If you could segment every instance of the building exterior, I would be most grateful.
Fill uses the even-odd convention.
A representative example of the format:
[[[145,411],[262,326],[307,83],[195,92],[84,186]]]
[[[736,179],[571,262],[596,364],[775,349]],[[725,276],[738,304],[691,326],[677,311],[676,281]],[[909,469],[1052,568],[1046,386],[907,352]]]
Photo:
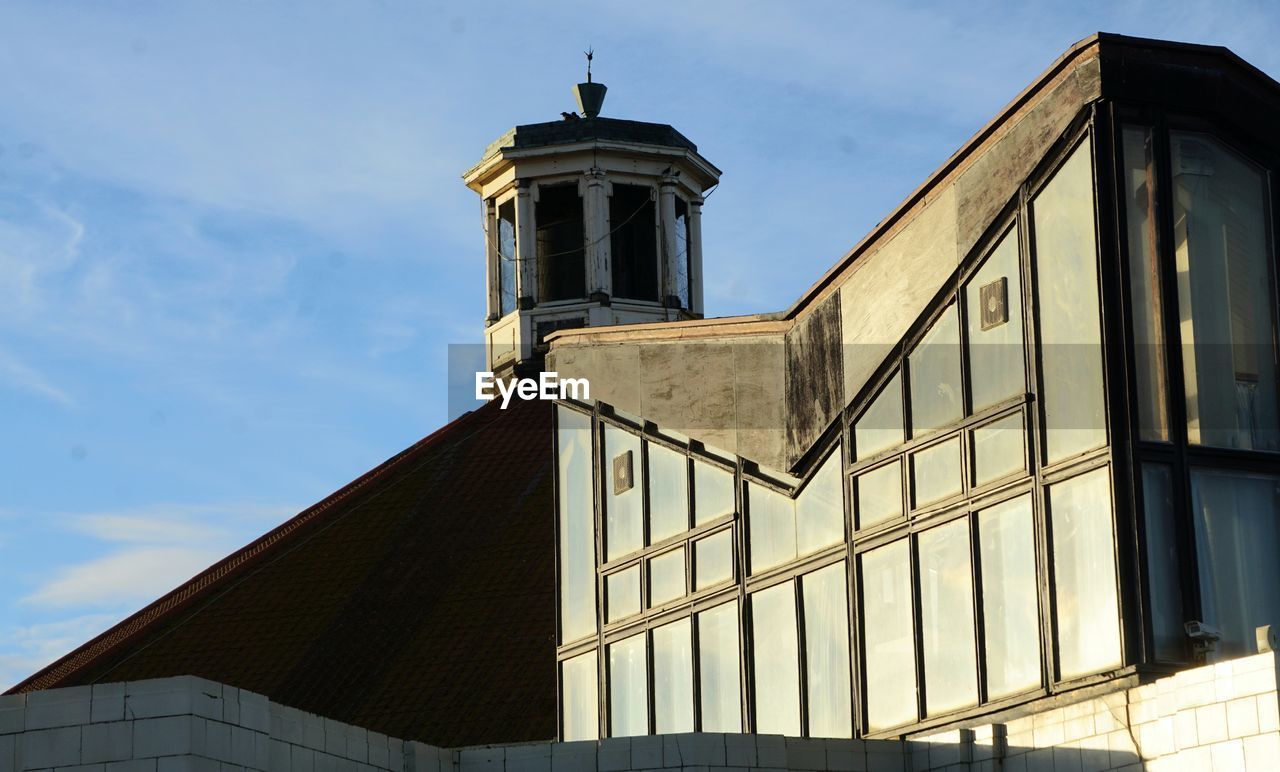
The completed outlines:
[[[1273,175],[1280,167],[1280,85],[1225,49],[1097,34],[1073,46],[784,313],[703,319],[699,206],[720,173],[673,127],[599,117],[603,85],[579,84],[580,115],[508,131],[464,177],[483,200],[489,289],[485,332],[491,369],[512,376],[548,369],[591,382],[591,400],[491,405],[466,415],[18,686],[0,705],[0,771],[9,735],[14,769],[176,758],[268,769],[647,769],[651,768],[928,769],[1271,769],[1280,763],[1280,721],[1271,625],[1280,625],[1280,467]],[[86,756],[99,700],[133,755]],[[174,719],[188,740],[150,757],[157,719]],[[209,736],[242,737],[241,756],[209,750]]]

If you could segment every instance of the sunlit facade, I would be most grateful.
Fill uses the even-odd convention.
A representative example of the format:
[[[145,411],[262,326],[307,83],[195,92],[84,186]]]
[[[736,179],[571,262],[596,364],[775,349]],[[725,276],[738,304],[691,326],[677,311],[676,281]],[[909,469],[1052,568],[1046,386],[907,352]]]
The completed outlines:
[[[558,666],[561,738],[568,740],[699,731],[755,732],[814,737],[893,737],[1036,709],[1056,695],[1142,679],[1258,651],[1261,627],[1280,623],[1280,429],[1277,395],[1275,220],[1272,186],[1279,148],[1215,112],[1206,94],[1184,99],[1107,97],[1105,63],[1100,96],[1085,103],[994,211],[948,277],[785,474],[609,401],[561,404],[557,412]]]

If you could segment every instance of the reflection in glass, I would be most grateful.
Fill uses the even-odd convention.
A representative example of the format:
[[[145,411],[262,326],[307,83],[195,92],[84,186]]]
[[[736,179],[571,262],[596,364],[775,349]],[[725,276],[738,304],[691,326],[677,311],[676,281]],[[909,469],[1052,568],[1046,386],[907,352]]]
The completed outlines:
[[[649,456],[648,480],[650,505],[650,544],[655,544],[689,529],[687,458],[683,454],[655,443],[647,443]]]
[[[686,618],[654,629],[653,633],[654,705],[655,733],[660,734],[694,731],[693,704],[691,622]]]
[[[796,611],[793,582],[789,581],[751,594],[755,689],[756,733],[800,736],[799,664]]]
[[[956,307],[952,304],[937,320],[908,357],[912,422],[912,436],[917,437],[926,432],[953,423],[963,417],[962,392],[960,377],[961,362],[959,323]]]
[[[752,574],[787,562],[796,557],[795,509],[793,499],[756,483],[748,483],[749,521],[749,551]]]
[[[644,632],[608,646],[609,665],[610,735],[615,737],[641,735],[648,734],[646,642]]]
[[[979,486],[1017,472],[1024,472],[1026,468],[1026,459],[1022,413],[1020,412],[973,429],[972,439],[974,484]]]
[[[1223,631],[1216,654],[1219,659],[1229,659],[1254,652],[1256,626],[1280,624],[1280,563],[1275,556],[1280,555],[1280,479],[1261,475],[1194,469],[1191,474],[1192,496],[1204,621]]]
[[[982,510],[978,515],[985,662],[988,698],[993,700],[1040,686],[1040,632],[1037,593],[1034,528],[1030,494]]]
[[[735,600],[698,614],[700,693],[702,712],[702,732],[740,732],[742,728],[739,671],[739,647],[738,604]]]
[[[612,622],[639,613],[641,609],[640,596],[640,568],[638,564],[627,569],[608,575],[606,579],[607,613],[607,621]]]
[[[695,460],[694,470],[695,525],[701,525],[722,516],[735,512],[734,476],[732,472]]]
[[[829,456],[797,498],[795,503],[797,527],[797,550],[799,555],[805,555],[827,546],[842,542],[844,537],[844,523],[841,457],[838,450]]]
[[[733,549],[732,530],[727,529],[695,541],[695,590],[702,590],[733,579]]]
[[[1045,419],[1047,461],[1052,462],[1101,446],[1106,441],[1094,213],[1094,200],[1090,140],[1085,139],[1032,202],[1043,379],[1041,385]]]
[[[1265,172],[1208,135],[1173,131],[1172,150],[1174,242],[1183,353],[1189,441],[1219,447],[1280,450],[1280,434],[1277,430],[1277,396],[1272,258],[1267,222],[1270,215]]]
[[[865,528],[901,516],[903,512],[901,461],[896,459],[890,463],[858,476],[855,480],[858,528]]]
[[[922,633],[921,638],[925,677],[926,713],[932,716],[977,703],[977,684],[969,530],[968,518],[962,518],[924,532],[919,537],[919,573]]]
[[[559,557],[561,624],[562,644],[596,633],[595,550],[591,445],[591,417],[565,408],[559,408],[557,445],[559,505]]]
[[[595,649],[561,663],[562,685],[563,739],[567,741],[598,739],[598,693],[597,654]]]
[[[1060,678],[1065,679],[1117,667],[1121,664],[1119,623],[1109,469],[1101,468],[1049,487],[1047,492],[1050,507],[1055,608],[1056,612]]]
[[[680,547],[649,560],[650,607],[654,607],[686,595],[686,576],[684,548]]]
[[[497,267],[499,306],[498,311],[500,316],[504,316],[515,309],[516,301],[516,242],[515,199],[511,198],[497,206]]]
[[[804,606],[807,699],[809,736],[847,738],[852,736],[852,730],[847,583],[846,565],[842,562],[808,574],[802,578],[802,591]]]
[[[642,493],[643,487],[640,439],[622,429],[606,424],[604,430],[602,458],[605,469],[606,551],[606,560],[612,560],[643,548]],[[615,459],[630,452],[633,486],[616,496]]]
[[[863,460],[873,456],[880,452],[901,444],[905,441],[901,381],[900,373],[894,373],[880,393],[869,405],[854,425],[854,441],[857,460]]]
[[[890,728],[917,720],[915,662],[908,541],[904,539],[864,553],[861,557],[861,590],[868,724],[871,731]]]
[[[1149,127],[1125,126],[1123,132],[1124,178],[1122,194],[1124,200],[1127,241],[1139,431],[1140,440],[1167,441],[1169,437],[1165,368],[1165,354],[1162,315],[1161,274],[1157,244],[1155,169],[1152,148],[1152,133]]]
[[[919,508],[960,493],[963,485],[961,471],[960,444],[958,436],[913,454],[911,459],[913,490],[912,500],[915,507]]]
[[[975,412],[1025,392],[1021,290],[1017,231],[1015,227],[1004,236],[976,274],[967,284],[964,293],[966,307],[970,382],[973,410]]]
[[[1148,581],[1155,653],[1158,659],[1164,661],[1182,661],[1185,657],[1185,637],[1180,584],[1180,563],[1178,555],[1171,471],[1167,464],[1142,464],[1144,527],[1146,539]]]

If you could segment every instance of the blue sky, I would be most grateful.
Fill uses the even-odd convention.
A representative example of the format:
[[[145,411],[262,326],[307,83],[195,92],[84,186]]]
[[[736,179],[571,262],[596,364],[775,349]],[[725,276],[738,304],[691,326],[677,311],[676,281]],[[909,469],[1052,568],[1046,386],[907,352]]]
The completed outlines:
[[[0,688],[11,684],[445,422],[447,345],[478,342],[484,310],[479,204],[458,178],[489,142],[513,124],[553,119],[573,106],[569,88],[582,74],[582,49],[595,46],[597,79],[610,86],[605,115],[673,123],[726,173],[704,210],[706,308],[714,316],[782,309],[1071,43],[1097,30],[1223,44],[1273,76],[1280,74],[1280,13],[1263,3],[831,3],[585,3],[227,3],[5,2],[0,14]]]

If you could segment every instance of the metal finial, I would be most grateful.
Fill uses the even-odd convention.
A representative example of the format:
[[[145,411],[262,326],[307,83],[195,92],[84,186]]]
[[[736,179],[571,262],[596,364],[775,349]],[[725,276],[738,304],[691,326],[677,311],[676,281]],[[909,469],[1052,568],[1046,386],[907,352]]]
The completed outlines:
[[[587,83],[592,83],[591,69],[591,65],[593,58],[594,52],[592,47],[588,47],[590,48],[584,53],[587,60]]]

